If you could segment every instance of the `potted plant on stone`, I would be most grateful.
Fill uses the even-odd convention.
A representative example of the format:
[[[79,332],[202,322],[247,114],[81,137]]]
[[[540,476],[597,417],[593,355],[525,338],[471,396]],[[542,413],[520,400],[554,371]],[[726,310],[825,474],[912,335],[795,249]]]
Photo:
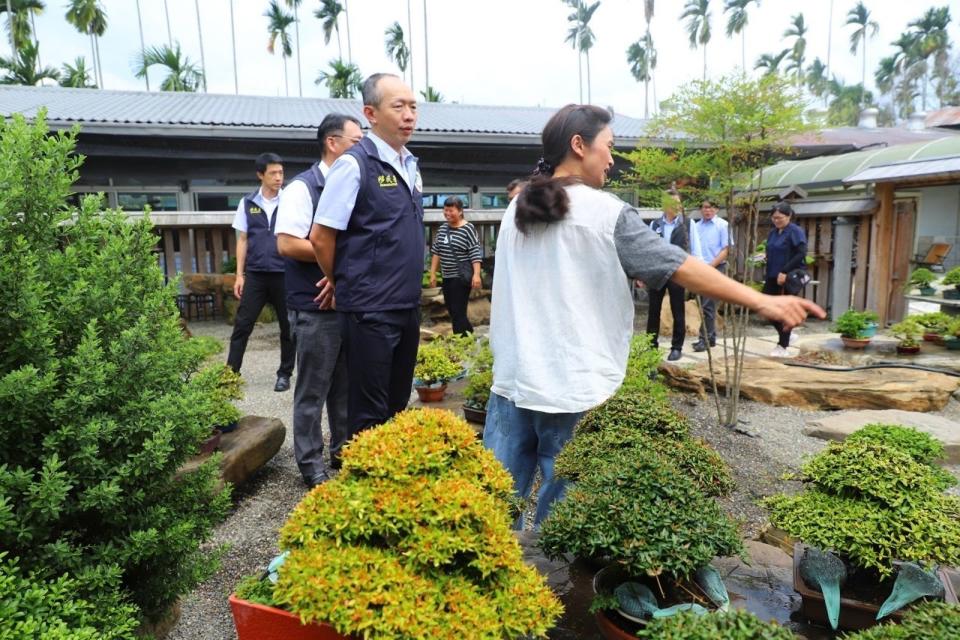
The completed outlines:
[[[910,317],[916,321],[921,327],[924,341],[933,342],[942,344],[949,327],[952,320],[950,316],[941,311],[918,314]]]
[[[943,338],[943,345],[950,350],[960,350],[960,318],[953,319],[947,327],[946,332]]]
[[[467,384],[464,391],[465,401],[463,408],[464,417],[470,422],[484,425],[486,417],[486,408],[493,380],[493,355],[487,339],[483,337],[478,343],[475,355],[471,358],[470,370],[467,376]]]
[[[915,288],[919,289],[920,294],[926,296],[931,296],[935,294],[935,290],[931,284],[936,280],[936,275],[927,268],[921,267],[913,271],[910,275],[906,283],[907,290]]]
[[[940,283],[953,288],[942,289],[942,294],[945,299],[960,299],[960,266],[949,269]]]
[[[960,499],[943,492],[957,480],[934,464],[943,454],[943,445],[925,434],[896,425],[871,425],[840,443],[833,443],[802,466],[802,480],[807,484],[803,492],[793,496],[779,495],[763,501],[771,512],[771,522],[804,544],[796,547],[794,586],[803,599],[801,614],[816,622],[829,622],[834,628],[855,629],[873,625],[881,611],[886,612],[890,595],[910,590],[896,586],[901,577],[924,573],[928,582],[939,588],[929,592],[914,592],[915,596],[924,595],[956,603],[956,596],[944,575],[927,571],[933,565],[956,565],[960,560]],[[834,569],[819,571],[819,575],[833,578],[831,583],[811,579],[817,570],[803,570],[804,559],[812,557],[823,568],[833,563]],[[895,610],[891,615],[896,619],[903,614]],[[806,551],[804,545],[809,545],[814,551]]]
[[[835,322],[833,329],[841,334],[841,338],[845,347],[850,348],[865,348],[871,340],[869,333],[871,324],[876,323],[878,319],[877,313],[870,311],[859,312],[853,309],[848,309],[839,316]]]
[[[563,609],[537,570],[523,562],[521,549],[510,528],[513,480],[477,438],[473,429],[449,412],[432,408],[404,411],[385,424],[355,436],[343,452],[343,466],[338,478],[316,486],[296,507],[280,531],[279,547],[285,555],[273,564],[275,582],[255,576],[246,579],[230,599],[239,640],[257,640],[267,637],[301,640],[359,638],[499,638],[544,637]]]
[[[421,402],[438,402],[443,399],[448,382],[462,373],[462,367],[460,363],[453,360],[442,339],[437,339],[429,343],[421,344],[418,350],[417,359],[414,371],[414,385]]]
[[[893,325],[890,329],[892,333],[898,340],[897,348],[897,353],[906,355],[919,353],[920,349],[920,340],[923,330],[917,321],[911,318],[907,318],[902,321]]]

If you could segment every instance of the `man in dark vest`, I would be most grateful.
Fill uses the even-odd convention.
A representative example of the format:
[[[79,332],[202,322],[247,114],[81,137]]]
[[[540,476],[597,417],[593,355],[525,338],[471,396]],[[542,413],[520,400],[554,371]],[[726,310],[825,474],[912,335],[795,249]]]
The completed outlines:
[[[327,279],[320,297],[321,304],[335,303],[346,348],[349,377],[348,419],[351,436],[368,427],[382,423],[406,407],[410,395],[419,339],[421,283],[425,252],[421,182],[417,159],[406,147],[415,129],[418,108],[412,90],[393,74],[375,74],[366,79],[362,87],[363,111],[372,128],[365,138],[339,158],[330,171],[318,207],[310,237],[319,263]]]
[[[282,158],[272,153],[263,153],[256,158],[256,172],[262,186],[241,200],[234,219],[233,227],[240,232],[237,244],[237,276],[233,294],[240,300],[234,323],[227,363],[235,371],[239,373],[248,340],[257,319],[266,303],[270,303],[276,312],[280,328],[281,358],[274,390],[280,392],[288,390],[294,365],[295,353],[290,334],[286,310],[284,282],[284,262],[278,252],[273,231],[283,178]]]
[[[353,117],[340,114],[329,114],[322,120],[317,133],[322,159],[293,179],[282,193],[275,229],[279,252],[286,260],[285,281],[289,322],[296,349],[297,369],[293,408],[293,435],[295,459],[306,484],[311,487],[328,479],[328,470],[322,458],[324,448],[321,424],[322,410],[326,403],[330,439],[330,467],[340,469],[340,449],[349,437],[347,418],[347,371],[336,312],[331,309],[321,310],[315,299],[319,292],[317,284],[323,277],[308,237],[327,173],[336,159],[362,138],[360,123]]]
[[[685,289],[671,280],[661,289],[648,291],[649,299],[647,326],[647,333],[652,335],[652,345],[657,348],[660,329],[660,319],[663,297],[669,295],[673,325],[671,347],[667,360],[674,361],[680,358],[686,332],[685,323]],[[671,188],[664,197],[663,216],[651,223],[651,229],[671,244],[678,246],[689,253],[691,249],[691,222],[683,213],[679,193]]]

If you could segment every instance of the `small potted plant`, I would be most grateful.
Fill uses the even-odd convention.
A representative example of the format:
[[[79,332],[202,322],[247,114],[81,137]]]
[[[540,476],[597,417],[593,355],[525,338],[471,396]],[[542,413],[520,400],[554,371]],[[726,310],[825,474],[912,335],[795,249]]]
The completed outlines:
[[[478,440],[474,430],[450,412],[435,408],[403,411],[387,423],[354,436],[342,455],[343,468],[337,478],[316,486],[293,511],[280,531],[279,548],[285,554],[270,564],[275,582],[257,575],[246,579],[230,600],[239,640],[282,638],[286,640],[344,640],[355,638],[543,638],[563,611],[560,603],[535,568],[524,563],[519,543],[511,530],[513,478]]]
[[[950,350],[960,350],[960,318],[956,318],[950,322],[946,330],[943,340],[943,345]]]
[[[913,271],[910,275],[906,283],[906,288],[911,289],[915,288],[919,289],[921,295],[927,296],[931,296],[935,294],[935,290],[931,284],[936,280],[936,275],[927,268],[921,267]]]
[[[486,417],[486,408],[493,381],[493,356],[488,340],[484,338],[478,342],[475,355],[471,358],[470,370],[467,376],[467,384],[464,391],[465,399],[463,410],[465,419],[472,423],[484,424]]]
[[[910,317],[921,326],[924,341],[942,344],[952,320],[945,312],[938,311],[919,314]]]
[[[920,350],[920,338],[924,330],[914,318],[907,318],[902,321],[893,325],[890,329],[895,338],[899,341],[896,348],[898,354],[917,354]]]
[[[845,347],[861,349],[867,346],[871,339],[869,334],[871,326],[878,321],[877,313],[870,311],[859,312],[853,309],[848,309],[836,319],[833,329],[841,334],[841,338]]]
[[[423,344],[419,346],[414,373],[414,385],[421,402],[440,402],[444,397],[448,382],[462,373],[462,365],[453,359],[442,338],[438,338],[429,343]]]
[[[941,282],[943,285],[953,287],[942,290],[942,294],[945,299],[960,299],[960,266],[951,269],[947,272]]]

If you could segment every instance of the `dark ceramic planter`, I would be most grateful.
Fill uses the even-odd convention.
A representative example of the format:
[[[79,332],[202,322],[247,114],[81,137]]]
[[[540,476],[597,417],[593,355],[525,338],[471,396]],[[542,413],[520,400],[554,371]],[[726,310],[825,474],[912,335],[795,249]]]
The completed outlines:
[[[960,298],[960,290],[954,288],[952,289],[945,289],[941,292],[944,299],[956,300]]]
[[[859,630],[868,628],[889,620],[899,622],[908,611],[910,607],[892,613],[882,621],[877,621],[876,616],[892,585],[892,579],[886,587],[886,592],[878,592],[880,602],[870,602],[858,599],[849,594],[851,588],[849,584],[841,589],[840,610],[838,621],[838,629],[849,630]],[[793,587],[801,597],[801,605],[799,613],[810,622],[829,627],[829,622],[823,596],[820,591],[808,587],[800,575],[799,566],[801,558],[806,546],[800,543],[794,545],[793,564]],[[944,602],[956,605],[958,601],[951,580],[941,568],[937,573],[945,589]],[[894,561],[894,565],[899,566],[900,562]]]
[[[419,398],[422,403],[439,402],[443,400],[447,386],[446,383],[438,387],[415,387]]]
[[[313,623],[304,625],[297,616],[283,610],[246,601],[231,595],[229,601],[234,619],[238,640],[352,640],[352,637],[339,634],[331,625]]]
[[[919,289],[920,294],[924,296],[931,296],[935,295],[936,291],[935,287],[927,286],[920,286]]]
[[[960,338],[952,336],[948,337],[944,337],[943,344],[948,350],[960,350]]]
[[[898,354],[903,355],[912,355],[916,354],[920,352],[920,345],[907,346],[897,345],[896,350]]]
[[[465,403],[462,407],[464,418],[469,422],[481,425],[485,424],[487,411],[484,409],[480,409],[468,406]]]

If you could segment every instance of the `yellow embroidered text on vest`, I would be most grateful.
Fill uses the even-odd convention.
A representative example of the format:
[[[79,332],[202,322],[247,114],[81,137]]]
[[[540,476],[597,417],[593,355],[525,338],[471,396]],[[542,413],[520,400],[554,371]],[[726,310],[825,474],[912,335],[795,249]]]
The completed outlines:
[[[378,175],[378,181],[380,188],[397,187],[398,185],[397,177],[392,175]]]

